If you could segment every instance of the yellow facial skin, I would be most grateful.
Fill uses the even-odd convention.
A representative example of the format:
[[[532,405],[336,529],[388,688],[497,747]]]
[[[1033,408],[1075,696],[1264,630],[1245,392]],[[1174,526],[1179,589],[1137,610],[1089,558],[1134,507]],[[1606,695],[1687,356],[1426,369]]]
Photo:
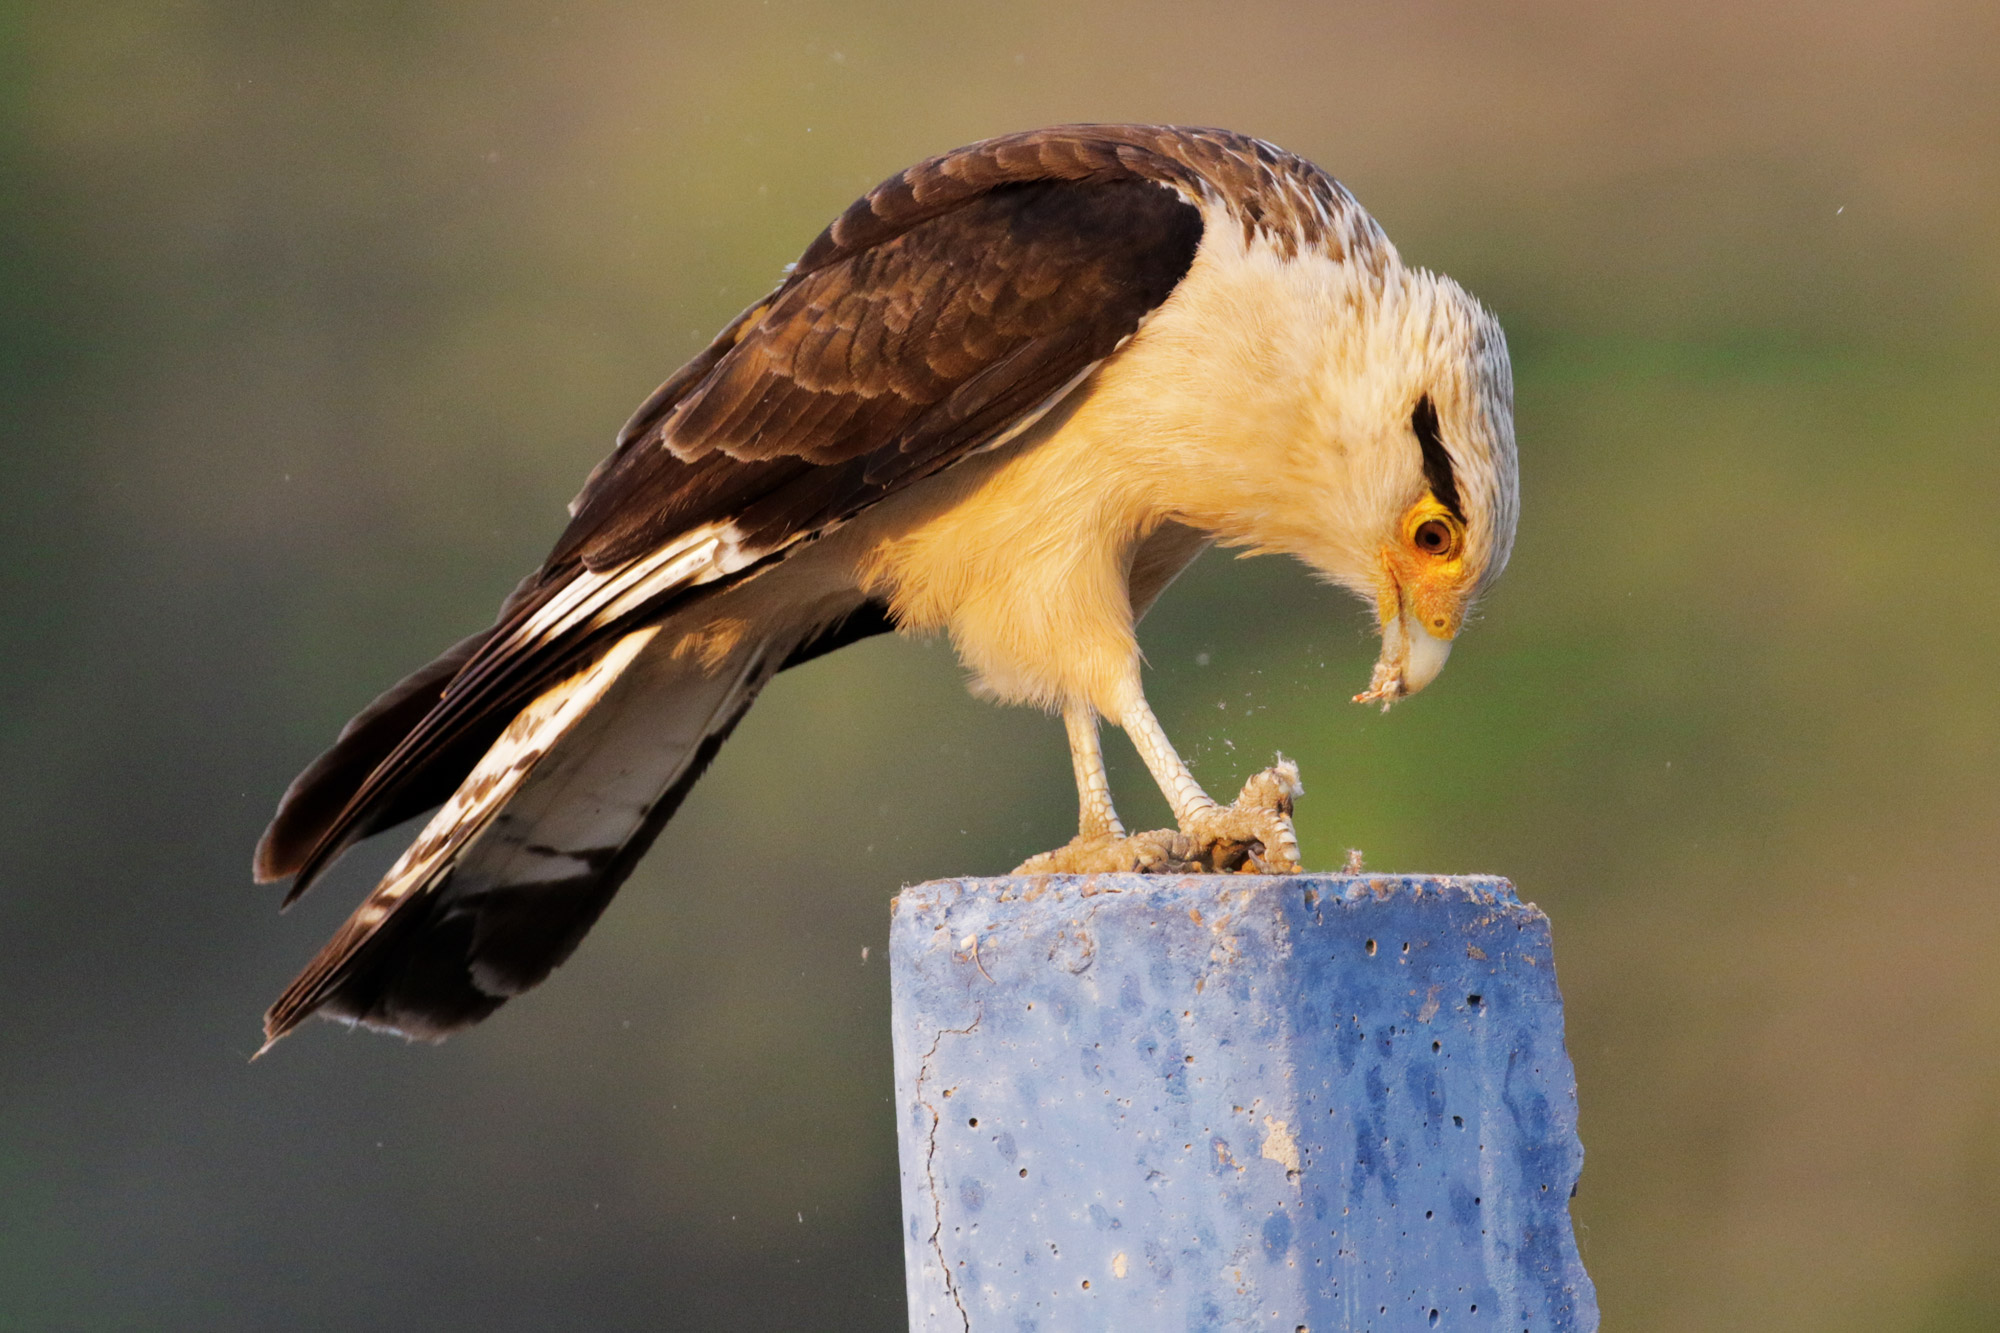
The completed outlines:
[[[1383,649],[1368,690],[1356,696],[1357,702],[1381,702],[1384,707],[1423,688],[1439,673],[1461,626],[1475,579],[1465,560],[1466,545],[1463,524],[1434,496],[1427,494],[1401,516],[1396,539],[1383,545],[1381,552],[1382,577],[1377,592],[1377,611],[1383,634]]]
[[[1378,596],[1378,613],[1385,624],[1393,615],[1407,613],[1429,636],[1448,641],[1454,638],[1461,627],[1473,579],[1466,565],[1463,524],[1441,503],[1428,493],[1402,517],[1399,542],[1384,545],[1381,557],[1390,582]],[[1381,602],[1394,597],[1395,611],[1386,611]]]

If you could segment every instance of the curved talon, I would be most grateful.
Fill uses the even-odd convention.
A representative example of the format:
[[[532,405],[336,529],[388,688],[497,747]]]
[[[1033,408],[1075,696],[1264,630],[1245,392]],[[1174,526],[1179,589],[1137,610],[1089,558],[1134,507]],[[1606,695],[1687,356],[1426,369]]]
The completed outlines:
[[[1183,822],[1184,831],[1203,849],[1203,860],[1218,870],[1235,869],[1247,861],[1257,874],[1298,873],[1302,868],[1296,834],[1291,817],[1294,800],[1304,792],[1296,763],[1279,756],[1277,763],[1247,780],[1235,803],[1227,807],[1212,805],[1191,813]]]

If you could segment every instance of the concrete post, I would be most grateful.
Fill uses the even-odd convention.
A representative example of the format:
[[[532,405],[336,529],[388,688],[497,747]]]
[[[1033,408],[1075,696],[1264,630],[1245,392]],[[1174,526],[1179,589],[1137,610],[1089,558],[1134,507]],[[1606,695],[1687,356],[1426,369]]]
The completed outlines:
[[[946,880],[908,888],[896,899],[890,943],[910,1327],[928,1331],[1275,1329],[1280,1333],[1450,1329],[1585,1333],[1598,1327],[1594,1291],[1578,1256],[1567,1208],[1582,1158],[1547,919],[1500,878],[1320,875],[1151,877],[1109,875]]]

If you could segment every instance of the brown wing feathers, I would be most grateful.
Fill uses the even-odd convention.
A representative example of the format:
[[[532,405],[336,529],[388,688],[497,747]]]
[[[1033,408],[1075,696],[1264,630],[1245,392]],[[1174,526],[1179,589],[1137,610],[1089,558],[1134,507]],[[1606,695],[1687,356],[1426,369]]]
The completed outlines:
[[[574,555],[591,568],[609,568],[700,522],[756,508],[758,544],[776,544],[844,518],[975,444],[1011,415],[1031,410],[1089,364],[1109,354],[1168,293],[1190,266],[1201,230],[1199,213],[1174,194],[1142,181],[1122,181],[1083,189],[1040,181],[995,189],[838,263],[796,272],[707,377],[635,434],[585,496],[556,556]]]
[[[1123,342],[1185,275],[1201,238],[1201,214],[1189,200],[1212,189],[1216,136],[1138,127],[1082,127],[993,140],[908,169],[857,202],[808,248],[788,279],[650,397],[572,505],[574,518],[540,572],[516,591],[493,630],[468,640],[373,704],[289,791],[257,856],[260,876],[297,872],[294,898],[349,842],[441,800],[520,709],[619,635],[702,590],[672,584],[607,623],[593,610],[689,534],[726,526],[741,557],[717,588],[781,559],[784,552],[977,448],[1040,408]],[[366,977],[475,966],[481,946],[449,908],[450,874],[374,928],[335,941],[307,974],[343,978],[339,1013],[435,1034],[484,1016],[448,978],[427,991],[410,973],[395,1015],[371,1010]],[[548,939],[521,973],[530,985],[572,948],[639,854],[632,850],[575,887],[574,913],[545,908]],[[325,984],[295,991],[285,1027],[328,998]],[[838,632],[840,642],[887,626],[873,611]],[[508,929],[533,933],[535,913],[522,912]]]
[[[353,816],[351,838],[361,838],[412,817],[442,802],[507,722],[504,715],[487,719],[487,725],[463,737],[455,747],[444,748],[391,799],[378,800],[365,811],[348,811],[352,797],[426,719],[467,666],[488,644],[496,630],[489,628],[464,639],[378,697],[343,728],[334,745],[294,780],[255,850],[253,872],[258,882],[269,882],[300,871],[344,817]],[[531,575],[516,588],[501,609],[501,625],[539,590],[540,575]],[[288,902],[304,890],[296,887]]]
[[[343,728],[334,745],[302,772],[289,787],[273,820],[260,839],[253,859],[253,872],[259,883],[274,880],[296,872],[343,810],[356,789],[436,705],[450,683],[490,635],[488,630],[467,638],[381,695]],[[449,787],[410,814],[440,802]]]

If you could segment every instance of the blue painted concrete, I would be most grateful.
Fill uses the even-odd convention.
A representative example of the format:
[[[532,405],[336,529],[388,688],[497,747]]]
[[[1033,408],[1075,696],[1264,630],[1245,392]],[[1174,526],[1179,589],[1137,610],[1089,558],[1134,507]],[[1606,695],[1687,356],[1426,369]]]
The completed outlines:
[[[891,955],[906,1254],[912,1329],[961,1330],[1490,1330],[1559,1333],[1597,1328],[1595,1293],[1578,1257],[1567,1206],[1583,1159],[1547,919],[1500,878],[1391,876],[1108,876],[943,880],[905,890],[895,903]]]

